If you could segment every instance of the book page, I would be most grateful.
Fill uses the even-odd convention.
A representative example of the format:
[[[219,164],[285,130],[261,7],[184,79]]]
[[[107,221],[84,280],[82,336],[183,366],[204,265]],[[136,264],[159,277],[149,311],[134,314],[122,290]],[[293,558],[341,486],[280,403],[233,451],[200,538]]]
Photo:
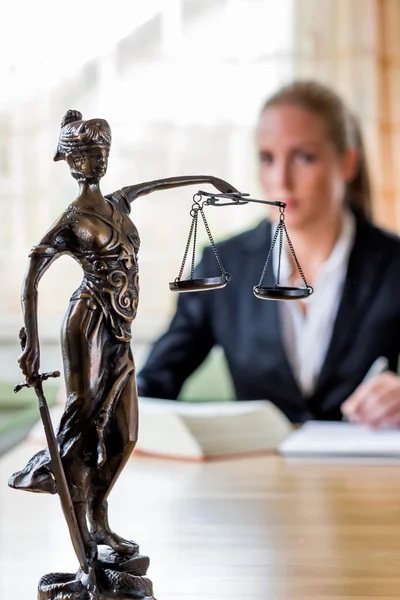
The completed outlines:
[[[141,437],[152,438],[160,453],[170,454],[171,441],[164,437],[164,433],[157,435],[157,430],[168,430],[169,419],[173,416],[181,422],[187,433],[191,435],[205,457],[211,457],[272,450],[276,448],[293,430],[292,424],[281,411],[268,401],[245,401],[188,403],[148,398],[139,398],[140,427],[138,447],[141,448]],[[177,433],[173,441],[176,451],[181,446],[179,454],[183,457],[185,453],[185,449]]]
[[[212,414],[203,415],[186,413],[181,417],[202,448],[205,456],[214,456],[273,450],[292,432],[293,426],[283,414],[270,402],[251,403],[247,402],[233,403],[241,405],[230,413],[222,411],[222,414],[214,410]]]
[[[135,449],[138,452],[156,455],[165,455],[172,458],[203,459],[203,449],[186,425],[179,416],[168,410],[163,414],[157,411],[152,411],[140,410],[139,415],[139,434]]]
[[[377,456],[400,457],[400,429],[388,428],[376,430],[371,429],[364,426],[347,422],[335,422],[309,421],[298,430],[294,432],[279,446],[278,451],[284,455],[300,456],[304,455],[349,456]]]

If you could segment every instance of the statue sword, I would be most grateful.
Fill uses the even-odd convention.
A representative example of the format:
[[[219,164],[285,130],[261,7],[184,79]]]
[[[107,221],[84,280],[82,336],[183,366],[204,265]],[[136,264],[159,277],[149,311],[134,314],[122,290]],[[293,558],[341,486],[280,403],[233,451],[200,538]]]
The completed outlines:
[[[58,493],[69,531],[73,546],[82,570],[87,574],[89,573],[89,566],[85,552],[84,546],[71,497],[56,439],[46,399],[43,392],[43,381],[51,377],[60,377],[60,371],[55,372],[40,374],[31,385],[25,382],[14,387],[14,392],[18,392],[24,387],[33,387],[38,398],[39,404],[39,409],[43,425],[50,454],[52,471],[55,478]],[[22,351],[26,343],[26,333],[25,328],[22,328],[19,335],[21,343]]]

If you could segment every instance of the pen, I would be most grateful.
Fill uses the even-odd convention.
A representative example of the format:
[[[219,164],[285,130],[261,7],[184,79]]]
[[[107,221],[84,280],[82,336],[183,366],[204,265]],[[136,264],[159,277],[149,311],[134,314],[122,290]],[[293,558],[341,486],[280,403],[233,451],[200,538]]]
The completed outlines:
[[[381,356],[374,361],[364,377],[363,382],[365,382],[382,373],[388,369],[389,363],[387,357]]]

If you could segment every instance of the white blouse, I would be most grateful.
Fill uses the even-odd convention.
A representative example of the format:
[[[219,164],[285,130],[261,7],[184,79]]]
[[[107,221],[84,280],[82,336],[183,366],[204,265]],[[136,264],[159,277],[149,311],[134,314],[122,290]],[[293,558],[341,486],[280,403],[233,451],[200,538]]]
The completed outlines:
[[[307,312],[303,312],[298,301],[287,301],[279,302],[279,307],[284,345],[290,365],[300,388],[305,396],[312,395],[328,349],[342,293],[347,271],[349,256],[354,243],[356,226],[354,214],[347,210],[343,212],[341,233],[328,259],[323,263],[313,284],[314,293],[303,302],[307,302]],[[283,243],[280,276],[280,286],[290,286],[291,266],[289,260],[289,249],[284,239]],[[273,250],[273,267],[276,276],[277,271],[279,252],[279,238]],[[275,232],[276,224],[272,224],[272,236]],[[304,286],[299,273],[299,285]]]

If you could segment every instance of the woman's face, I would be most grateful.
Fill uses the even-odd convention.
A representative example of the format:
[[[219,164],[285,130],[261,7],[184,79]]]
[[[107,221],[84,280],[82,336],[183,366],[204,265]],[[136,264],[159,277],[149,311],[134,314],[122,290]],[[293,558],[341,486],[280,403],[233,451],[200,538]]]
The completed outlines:
[[[336,215],[342,207],[347,183],[353,176],[356,164],[355,151],[349,150],[344,156],[339,156],[332,142],[328,137],[324,120],[312,112],[296,106],[283,104],[269,107],[262,113],[257,133],[257,143],[259,155],[259,172],[262,188],[268,200],[285,202],[287,206],[285,210],[286,224],[292,228],[300,228],[317,223],[322,219]]]
[[[70,167],[72,176],[76,179],[89,181],[98,180],[105,175],[107,168],[109,151],[105,148],[95,146],[91,148],[83,151],[70,154],[67,157],[67,162]]]

